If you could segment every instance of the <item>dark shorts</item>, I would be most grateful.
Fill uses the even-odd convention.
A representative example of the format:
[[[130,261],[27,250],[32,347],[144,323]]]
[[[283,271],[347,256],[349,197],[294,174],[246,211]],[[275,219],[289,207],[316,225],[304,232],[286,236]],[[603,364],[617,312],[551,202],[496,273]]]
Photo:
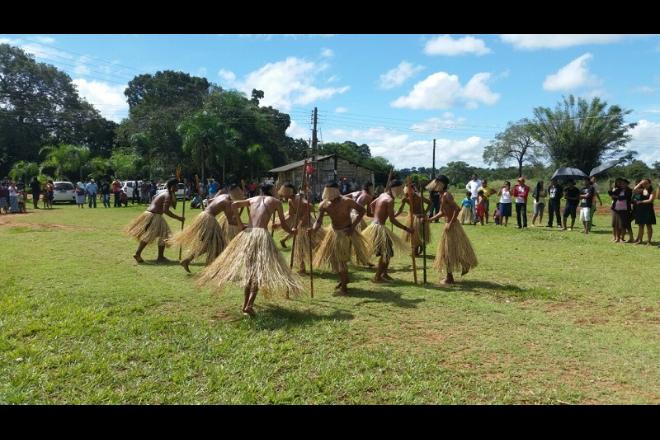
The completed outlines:
[[[512,211],[512,203],[500,203],[500,212],[502,217],[511,217]]]
[[[576,218],[577,212],[577,204],[573,205],[574,204],[567,204],[564,209],[563,217],[566,218],[570,216],[574,219]]]

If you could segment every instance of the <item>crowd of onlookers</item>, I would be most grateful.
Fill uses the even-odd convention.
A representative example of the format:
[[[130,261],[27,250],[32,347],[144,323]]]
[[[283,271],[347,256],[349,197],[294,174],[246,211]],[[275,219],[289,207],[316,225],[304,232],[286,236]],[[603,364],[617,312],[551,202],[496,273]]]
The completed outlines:
[[[486,179],[481,180],[474,174],[465,187],[467,193],[460,203],[461,209],[458,220],[465,224],[484,224],[489,222],[490,210],[490,197],[496,195],[497,201],[492,217],[496,225],[507,226],[515,205],[516,224],[519,229],[528,228],[527,206],[529,198],[533,199],[533,209],[532,226],[543,226],[543,219],[546,206],[548,211],[548,221],[546,227],[552,228],[556,218],[556,225],[563,230],[572,230],[578,217],[582,225],[582,233],[590,234],[598,204],[603,207],[604,202],[595,177],[586,178],[579,188],[574,180],[564,180],[552,179],[549,187],[545,188],[543,181],[538,181],[533,189],[526,185],[525,177],[519,177],[512,189],[511,183],[507,180],[498,191],[489,187]],[[617,178],[607,191],[611,201],[610,209],[612,214],[613,242],[643,243],[646,231],[647,243],[651,243],[653,229],[656,219],[653,203],[656,197],[660,197],[660,188],[655,191],[649,178],[637,181],[634,187],[630,187],[630,181],[624,178]],[[632,226],[633,220],[638,227],[637,238],[633,235]],[[431,213],[439,208],[432,205]],[[433,205],[438,205],[431,194]],[[624,240],[627,233],[629,240]],[[561,211],[562,202],[564,206]]]

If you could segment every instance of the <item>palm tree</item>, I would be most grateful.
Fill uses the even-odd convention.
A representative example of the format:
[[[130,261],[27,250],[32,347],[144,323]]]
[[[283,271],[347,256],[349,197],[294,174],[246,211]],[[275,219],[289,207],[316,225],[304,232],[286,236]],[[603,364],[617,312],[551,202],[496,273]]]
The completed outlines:
[[[67,144],[53,146],[46,146],[40,150],[40,154],[45,154],[45,159],[41,164],[41,172],[45,168],[54,168],[56,177],[61,178],[66,175],[78,172],[80,180],[82,180],[83,168],[87,163],[90,157],[90,150],[86,147]]]
[[[23,181],[27,187],[29,177],[36,177],[39,173],[39,165],[34,162],[20,161],[15,163],[9,173],[9,175],[13,180],[18,181],[23,180]]]

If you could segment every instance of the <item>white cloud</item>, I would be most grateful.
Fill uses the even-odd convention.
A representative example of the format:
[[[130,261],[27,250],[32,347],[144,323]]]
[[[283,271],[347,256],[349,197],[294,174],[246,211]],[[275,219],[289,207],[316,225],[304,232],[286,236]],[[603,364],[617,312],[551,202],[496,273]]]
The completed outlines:
[[[335,110],[336,113],[344,113],[348,111],[349,110],[345,107],[340,107],[342,106],[338,107]]]
[[[451,112],[446,112],[440,117],[435,117],[429,118],[419,123],[416,123],[411,126],[411,129],[416,131],[430,133],[440,132],[443,129],[451,128],[456,128],[465,122],[465,118],[461,117],[457,118]]]
[[[72,81],[77,87],[79,94],[100,111],[101,114],[108,119],[118,122],[127,115],[128,107],[124,93],[126,85],[113,85],[100,81],[87,81],[86,79],[78,78]]]
[[[324,48],[321,52],[321,56],[325,58],[330,58],[334,56],[334,52],[330,49],[328,48]]]
[[[476,108],[480,104],[493,105],[499,100],[500,95],[491,91],[486,83],[489,81],[491,74],[486,72],[476,73],[463,88],[460,83],[458,76],[449,74],[445,72],[436,72],[416,84],[407,96],[400,97],[391,103],[392,107],[402,108],[434,110],[432,109],[447,109],[457,104],[463,104],[469,108]]]
[[[229,83],[233,83],[236,79],[236,75],[231,71],[224,69],[220,69],[218,73],[218,76],[225,81]]]
[[[292,119],[289,128],[286,130],[286,134],[291,137],[296,139],[300,138],[304,139],[308,139],[311,135],[311,131],[305,129],[296,123],[296,121]]]
[[[381,75],[379,81],[381,89],[390,89],[401,85],[408,79],[420,71],[424,69],[424,67],[420,65],[416,66],[406,61],[402,61],[398,66]]]
[[[328,83],[337,82],[340,78],[336,75],[332,75],[326,80]]]
[[[512,45],[517,49],[529,50],[548,49],[559,49],[581,45],[598,44],[608,44],[617,42],[622,40],[626,36],[619,34],[505,34],[500,36],[501,41]]]
[[[349,139],[359,143],[367,143],[370,147],[372,155],[385,157],[399,168],[426,166],[432,166],[432,141],[413,138],[407,134],[394,131],[384,127],[373,127],[363,130],[334,129],[325,133],[325,142],[341,142]],[[475,165],[483,165],[482,158],[482,152],[488,141],[475,135],[462,139],[436,139],[436,146],[442,153],[442,157],[436,156],[436,166],[440,167],[448,162],[460,160]]]
[[[51,44],[55,42],[56,41],[55,39],[51,37],[41,36],[35,36],[37,37],[32,37],[31,39],[40,43],[49,44]]]
[[[91,70],[89,68],[87,64],[90,60],[90,58],[85,56],[80,56],[82,57],[79,57],[74,68],[74,73],[79,76],[82,76],[90,74]]]
[[[206,76],[208,72],[206,67],[199,67],[197,70],[197,76],[202,77]]]
[[[426,42],[424,52],[428,55],[440,55],[453,56],[467,54],[484,55],[491,52],[491,51],[485,44],[483,40],[470,36],[455,39],[448,35],[442,35],[434,38]]]
[[[288,111],[295,105],[306,105],[319,100],[328,99],[338,94],[343,94],[349,90],[349,86],[317,88],[314,84],[317,74],[328,68],[327,64],[319,64],[294,57],[290,57],[285,60],[268,64],[246,75],[244,79],[235,83],[236,88],[246,93],[250,93],[252,89],[263,90],[265,95],[261,103],[265,106],[272,106],[284,111]]]
[[[626,149],[637,151],[639,154],[638,159],[643,161],[650,165],[656,161],[660,160],[658,153],[660,149],[660,123],[649,121],[644,119],[638,120],[638,125],[629,132],[632,136],[632,139]]]
[[[557,71],[556,73],[548,75],[543,84],[543,88],[548,91],[568,91],[587,86],[596,86],[600,84],[600,80],[589,72],[587,62],[594,57],[589,53],[585,53]]]
[[[645,85],[641,85],[643,86],[636,87],[633,91],[636,93],[646,94],[648,95],[653,94],[659,89]]]

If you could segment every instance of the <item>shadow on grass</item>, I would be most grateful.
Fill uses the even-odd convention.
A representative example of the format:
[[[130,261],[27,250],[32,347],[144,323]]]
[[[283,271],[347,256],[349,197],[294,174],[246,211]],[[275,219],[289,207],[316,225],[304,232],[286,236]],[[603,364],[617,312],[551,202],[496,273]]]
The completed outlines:
[[[483,280],[461,280],[457,278],[457,283],[453,286],[448,288],[469,292],[476,292],[488,294],[502,295],[514,299],[537,299],[554,300],[559,298],[559,292],[550,289],[521,287],[516,285],[508,284],[504,284]],[[445,289],[449,286],[441,286]]]
[[[179,261],[175,259],[173,260],[169,260],[166,262],[157,262],[157,260],[144,260],[144,262],[143,263],[139,263],[139,266],[144,267],[149,267],[170,266],[179,266]]]
[[[339,282],[339,275],[331,272],[319,272],[314,269],[314,279],[319,279],[328,280],[332,281]],[[361,273],[362,272],[349,271],[349,278],[351,282],[363,281],[369,279],[369,276]],[[304,278],[309,279],[309,271],[306,275],[299,275]],[[359,268],[359,270],[369,270],[369,268]]]
[[[344,311],[336,310],[328,314],[320,314],[309,311],[291,309],[272,304],[268,304],[260,307],[257,304],[257,315],[251,319],[251,323],[253,323],[254,327],[260,330],[274,330],[278,329],[312,325],[320,321],[348,321],[354,318],[354,314]]]
[[[355,304],[358,305],[377,302],[384,303],[390,303],[398,307],[407,308],[416,308],[418,303],[426,301],[422,298],[412,299],[408,299],[402,298],[401,294],[387,289],[370,290],[362,289],[350,288],[347,297],[356,298],[364,298],[366,299]]]

